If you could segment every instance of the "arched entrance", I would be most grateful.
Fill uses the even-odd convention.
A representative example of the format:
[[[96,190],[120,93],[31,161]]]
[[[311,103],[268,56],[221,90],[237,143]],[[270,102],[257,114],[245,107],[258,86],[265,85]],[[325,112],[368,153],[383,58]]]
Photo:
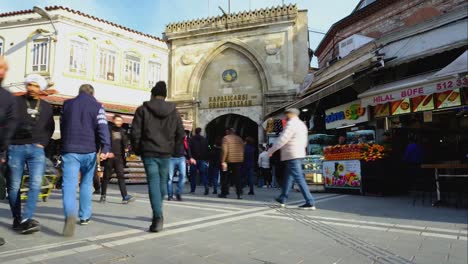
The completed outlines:
[[[249,118],[241,115],[233,114],[228,114],[217,117],[206,125],[206,135],[210,145],[214,144],[218,137],[224,137],[226,128],[234,128],[238,134],[240,136],[244,139],[249,136],[255,139],[255,142],[258,142],[258,125],[253,121]]]

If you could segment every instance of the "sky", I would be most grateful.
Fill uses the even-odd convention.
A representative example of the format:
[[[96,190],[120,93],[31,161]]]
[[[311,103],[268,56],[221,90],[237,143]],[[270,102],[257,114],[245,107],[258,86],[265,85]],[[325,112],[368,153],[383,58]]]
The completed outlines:
[[[217,8],[219,6],[228,11],[228,0],[0,0],[0,13],[27,9],[31,9],[35,5],[43,7],[51,5],[60,5],[81,11],[137,30],[146,33],[161,37],[166,25],[170,23],[220,15],[221,11]],[[333,23],[350,14],[359,1],[355,0],[231,0],[231,12],[237,12],[252,9],[257,9],[281,5],[283,1],[285,4],[294,3],[298,5],[299,9],[308,9],[309,29],[325,33]],[[310,47],[315,50],[324,35],[310,32]],[[312,65],[316,66],[316,60]]]

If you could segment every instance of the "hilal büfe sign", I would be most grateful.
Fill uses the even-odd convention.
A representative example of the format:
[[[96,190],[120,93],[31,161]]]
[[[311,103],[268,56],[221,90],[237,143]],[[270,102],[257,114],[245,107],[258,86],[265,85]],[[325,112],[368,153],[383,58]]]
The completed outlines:
[[[325,119],[326,125],[326,129],[333,129],[352,125],[360,123],[369,121],[369,114],[367,108],[361,106],[361,102],[359,100],[353,102],[330,109],[325,111],[326,116]]]
[[[462,78],[453,78],[441,81],[427,83],[416,87],[411,87],[400,89],[394,91],[371,96],[362,98],[362,105],[365,106],[370,105],[374,106],[375,105],[397,101],[420,96],[425,96],[430,95],[436,93],[441,93],[453,90],[464,87],[468,85],[468,77]]]

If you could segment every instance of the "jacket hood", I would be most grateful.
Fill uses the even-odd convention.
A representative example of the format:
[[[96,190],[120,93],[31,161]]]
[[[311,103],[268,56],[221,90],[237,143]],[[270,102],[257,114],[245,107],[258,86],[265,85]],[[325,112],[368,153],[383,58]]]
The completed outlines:
[[[158,117],[166,117],[173,113],[176,109],[176,105],[173,103],[158,99],[154,99],[152,100],[144,103],[143,105],[154,115]]]

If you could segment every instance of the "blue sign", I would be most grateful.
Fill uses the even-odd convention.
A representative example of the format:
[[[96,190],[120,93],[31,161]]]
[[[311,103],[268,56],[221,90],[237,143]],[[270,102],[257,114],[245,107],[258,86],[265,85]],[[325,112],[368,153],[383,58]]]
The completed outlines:
[[[236,71],[233,69],[228,69],[223,72],[222,77],[224,81],[230,83],[236,81],[238,77],[237,71]]]

